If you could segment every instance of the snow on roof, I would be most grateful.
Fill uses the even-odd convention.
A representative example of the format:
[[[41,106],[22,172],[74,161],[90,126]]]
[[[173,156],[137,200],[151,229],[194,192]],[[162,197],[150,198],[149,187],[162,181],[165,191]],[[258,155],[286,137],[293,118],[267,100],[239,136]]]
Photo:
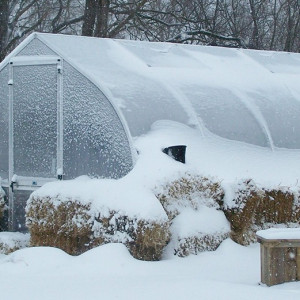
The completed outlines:
[[[225,138],[273,148],[278,147],[296,149],[300,149],[300,88],[298,83],[300,72],[300,54],[292,53],[250,50],[192,45],[107,39],[36,33],[35,37],[42,41],[68,62],[72,64],[100,87],[113,104],[118,107],[121,113],[125,118],[132,136],[139,136],[149,131],[154,122],[160,120],[173,120],[199,129],[203,135],[215,134]]]

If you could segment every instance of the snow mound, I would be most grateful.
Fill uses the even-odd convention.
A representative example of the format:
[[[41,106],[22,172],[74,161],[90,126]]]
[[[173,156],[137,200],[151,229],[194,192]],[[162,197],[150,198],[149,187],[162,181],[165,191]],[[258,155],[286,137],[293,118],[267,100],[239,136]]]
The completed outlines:
[[[29,234],[25,234],[17,232],[0,232],[0,253],[3,254],[7,254],[15,251],[29,246],[30,236]]]

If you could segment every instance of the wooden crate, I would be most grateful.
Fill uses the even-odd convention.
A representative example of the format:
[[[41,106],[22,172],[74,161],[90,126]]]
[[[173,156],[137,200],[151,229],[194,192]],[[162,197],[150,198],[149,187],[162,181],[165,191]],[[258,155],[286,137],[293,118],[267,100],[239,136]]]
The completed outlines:
[[[286,282],[299,281],[300,279],[300,239],[271,239],[262,237],[259,235],[257,235],[257,239],[260,244],[261,254],[261,282],[265,285],[270,286]]]

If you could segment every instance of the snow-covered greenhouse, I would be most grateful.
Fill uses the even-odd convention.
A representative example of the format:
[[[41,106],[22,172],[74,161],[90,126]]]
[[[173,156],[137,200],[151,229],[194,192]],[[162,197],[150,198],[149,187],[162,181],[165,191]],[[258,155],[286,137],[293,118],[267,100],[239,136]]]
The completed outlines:
[[[24,40],[0,65],[0,167],[1,185],[9,198],[11,230],[22,229],[24,222],[24,207],[30,193],[46,182],[61,179],[70,179],[82,175],[98,176],[108,178],[119,178],[125,175],[133,168],[137,154],[132,145],[132,138],[147,133],[154,122],[161,120],[172,120],[199,129],[199,134],[204,135],[209,132],[227,139],[253,144],[262,147],[300,149],[300,54],[163,43],[155,43],[34,33]]]

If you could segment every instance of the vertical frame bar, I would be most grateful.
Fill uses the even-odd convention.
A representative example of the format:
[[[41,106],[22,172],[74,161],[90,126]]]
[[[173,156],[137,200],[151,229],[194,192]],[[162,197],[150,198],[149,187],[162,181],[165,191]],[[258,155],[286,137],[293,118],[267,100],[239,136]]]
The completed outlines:
[[[9,62],[9,77],[8,81],[9,89],[9,179],[9,183],[12,179],[14,174],[14,169],[13,160],[14,162],[13,153],[13,101],[13,62]],[[14,213],[13,215],[14,207],[14,199],[13,195],[12,188],[9,188],[9,206],[8,223],[8,227],[9,231],[13,231],[14,217]]]
[[[63,63],[62,59],[58,59],[57,66],[58,73],[57,80],[57,118],[58,122],[57,127],[57,178],[61,180],[63,177],[64,172],[63,171]]]

